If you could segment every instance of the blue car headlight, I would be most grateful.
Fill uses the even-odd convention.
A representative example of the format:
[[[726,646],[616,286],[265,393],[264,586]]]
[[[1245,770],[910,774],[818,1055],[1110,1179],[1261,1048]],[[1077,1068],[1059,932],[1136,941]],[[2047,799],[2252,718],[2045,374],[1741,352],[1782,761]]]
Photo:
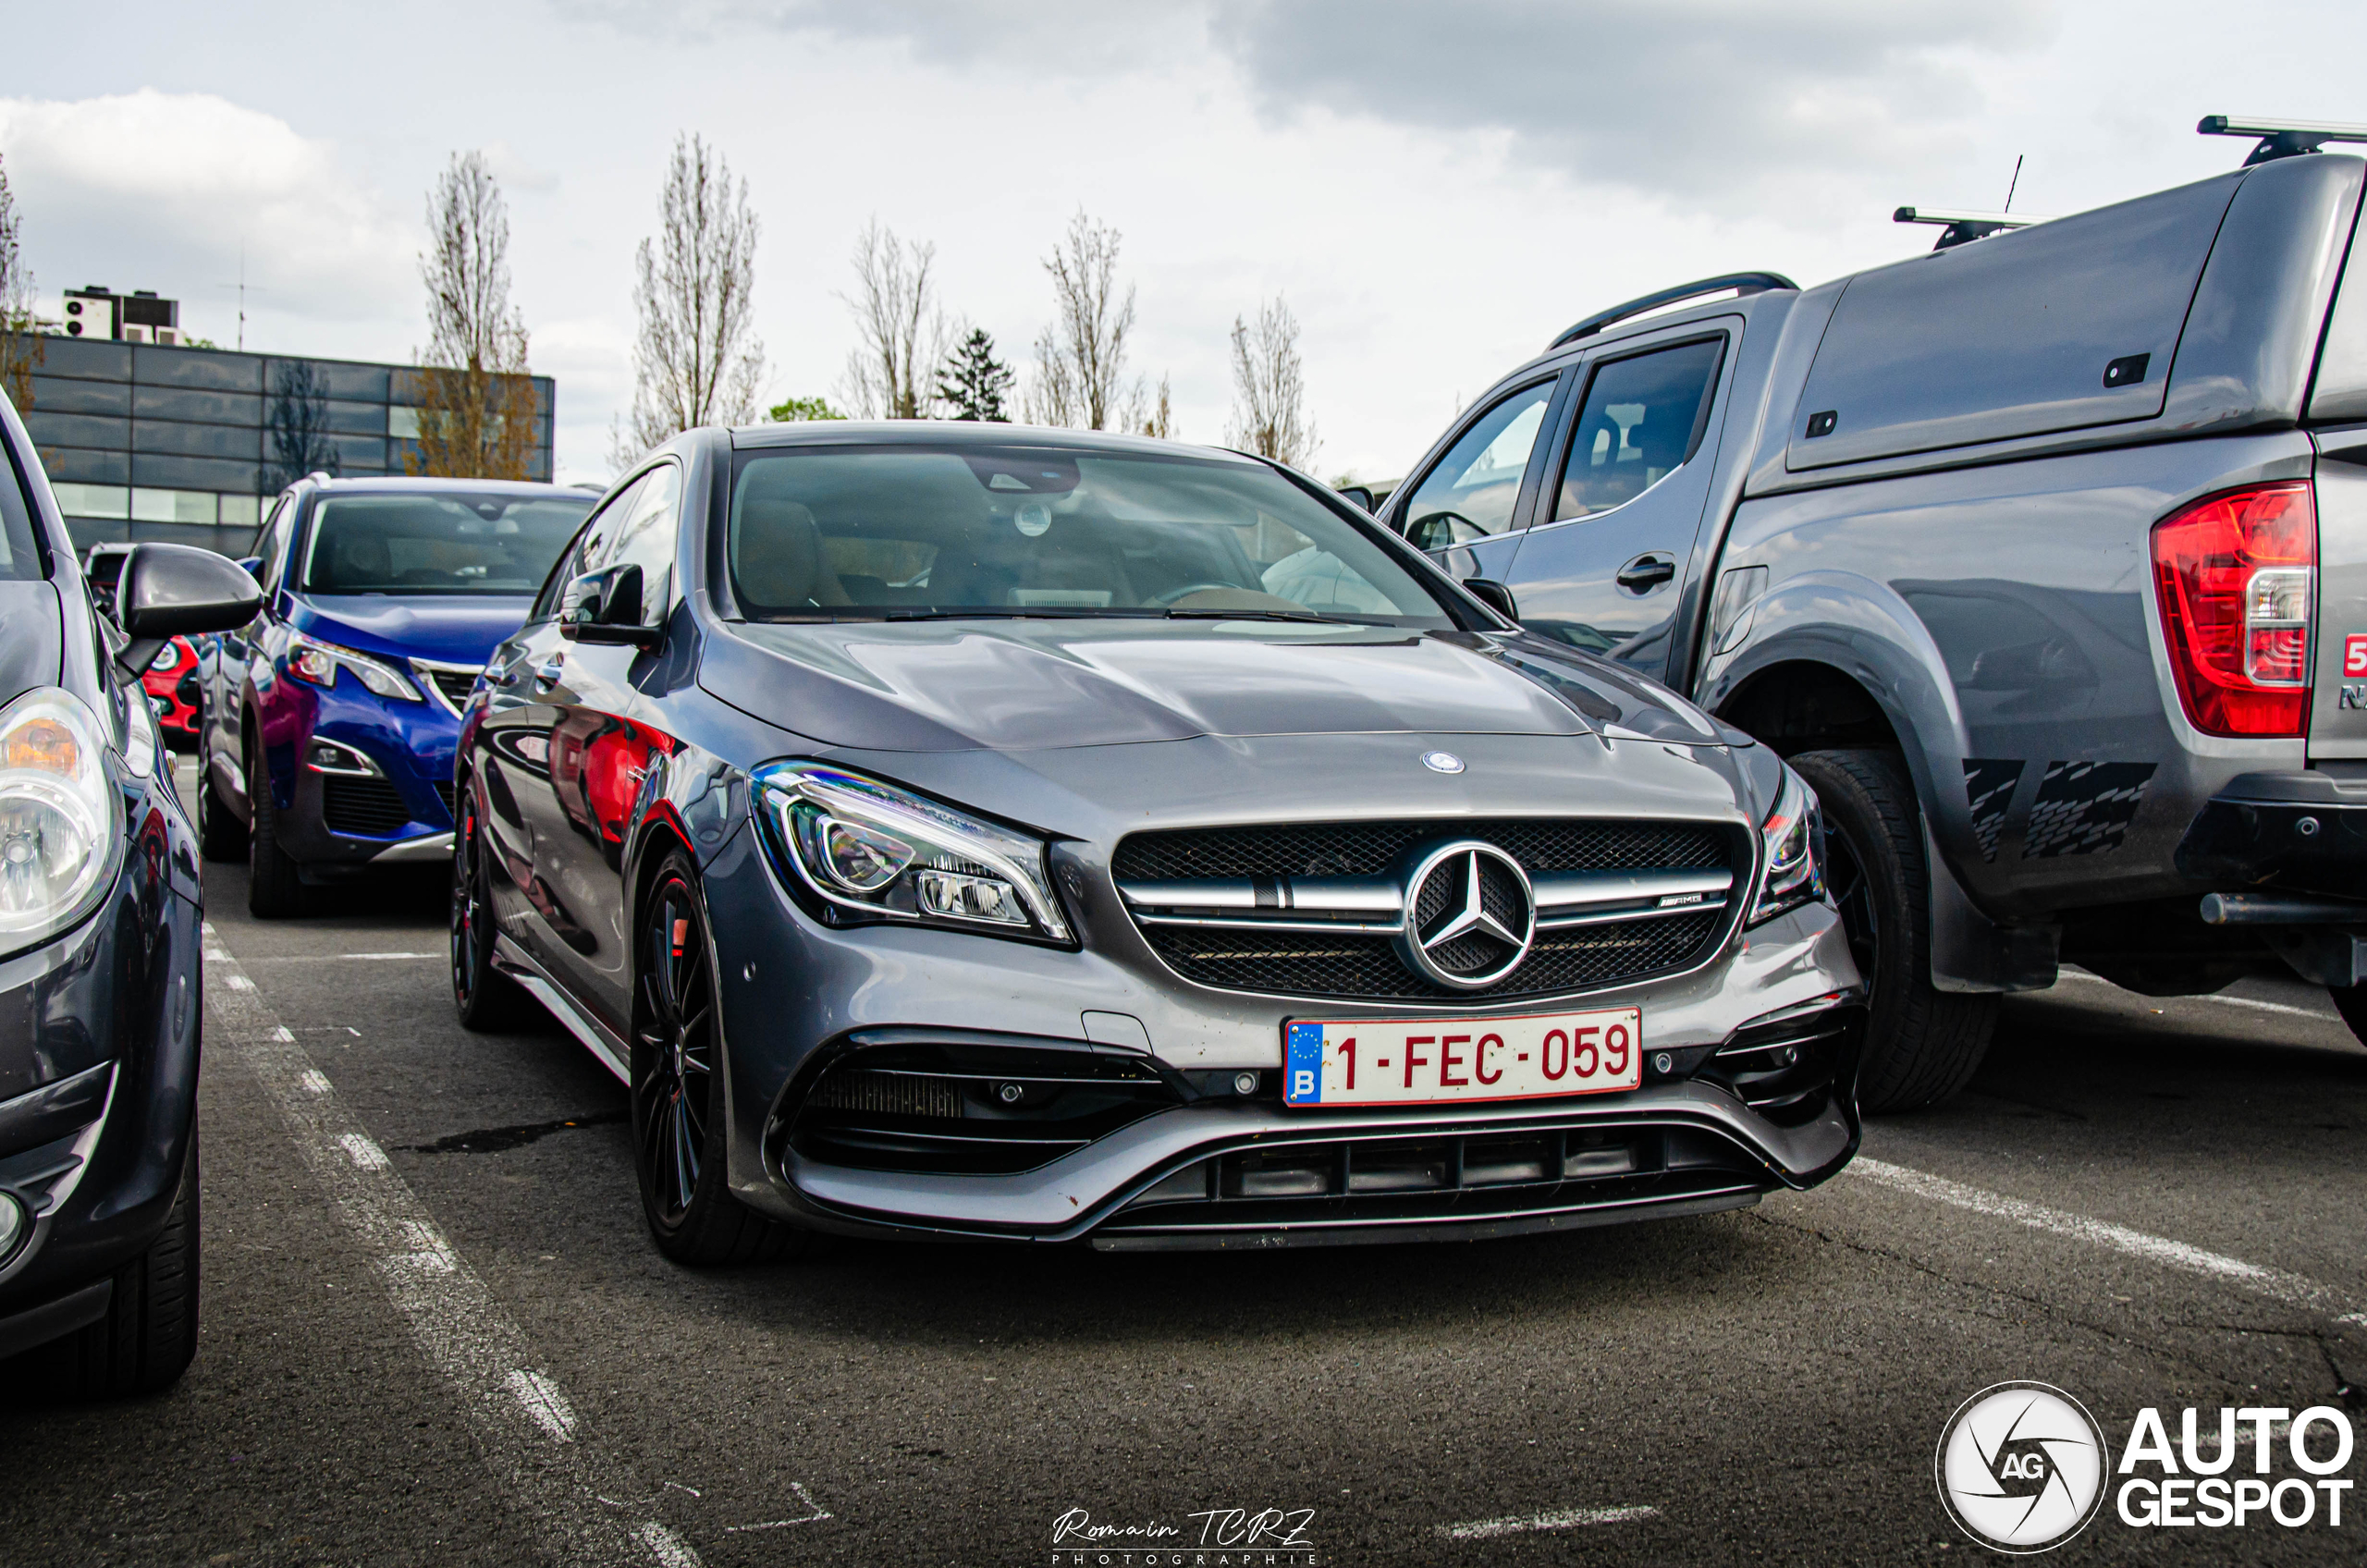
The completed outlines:
[[[325,689],[334,687],[339,668],[349,670],[368,691],[386,699],[423,703],[424,697],[408,677],[389,664],[366,655],[290,631],[286,655],[286,671],[293,679]]]
[[[753,797],[765,839],[784,875],[834,907],[873,917],[1067,942],[1071,932],[1051,888],[1044,840],[973,816],[870,778],[821,764],[782,762],[755,770]]]

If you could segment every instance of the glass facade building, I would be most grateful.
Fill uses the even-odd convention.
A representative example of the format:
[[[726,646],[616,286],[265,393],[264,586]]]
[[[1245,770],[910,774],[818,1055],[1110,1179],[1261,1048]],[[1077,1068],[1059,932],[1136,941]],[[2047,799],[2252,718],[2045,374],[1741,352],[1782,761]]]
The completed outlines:
[[[48,336],[31,379],[32,407],[21,410],[79,549],[102,541],[163,540],[202,545],[235,557],[244,552],[276,485],[273,423],[287,427],[290,385],[309,390],[300,416],[316,459],[333,451],[340,476],[401,475],[417,447],[419,390],[413,367]],[[550,479],[555,382],[534,376],[540,409],[528,476]]]

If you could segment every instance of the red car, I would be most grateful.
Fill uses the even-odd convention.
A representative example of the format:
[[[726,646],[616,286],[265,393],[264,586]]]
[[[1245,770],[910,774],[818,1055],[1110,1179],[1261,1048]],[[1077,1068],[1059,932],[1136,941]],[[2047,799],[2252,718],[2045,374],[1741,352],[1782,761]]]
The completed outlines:
[[[159,729],[167,745],[176,750],[195,750],[199,730],[199,702],[198,662],[195,649],[186,638],[175,637],[156,656],[141,680],[155,708]],[[85,574],[96,609],[113,620],[115,588],[130,546],[123,544],[103,544],[92,546],[85,563]]]

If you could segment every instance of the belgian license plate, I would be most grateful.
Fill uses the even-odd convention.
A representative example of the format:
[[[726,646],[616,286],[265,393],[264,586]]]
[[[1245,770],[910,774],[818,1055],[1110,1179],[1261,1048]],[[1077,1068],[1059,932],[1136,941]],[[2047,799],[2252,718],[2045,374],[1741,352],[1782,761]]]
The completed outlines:
[[[1642,1046],[1640,1010],[1630,1008],[1584,1012],[1484,1019],[1289,1022],[1285,1030],[1284,1104],[1291,1107],[1459,1103],[1570,1096],[1633,1089],[1640,1084]]]

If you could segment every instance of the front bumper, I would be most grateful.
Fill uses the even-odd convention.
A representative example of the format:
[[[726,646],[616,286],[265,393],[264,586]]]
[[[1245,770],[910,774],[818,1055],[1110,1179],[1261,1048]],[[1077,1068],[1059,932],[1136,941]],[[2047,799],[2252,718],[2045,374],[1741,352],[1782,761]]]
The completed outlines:
[[[171,1206],[193,1125],[201,1011],[200,911],[192,900],[170,885],[170,861],[193,852],[184,826],[158,812],[149,827],[172,842],[159,857],[133,854],[107,903],[81,925],[49,944],[0,963],[0,1189],[31,1222],[0,1261],[0,1355],[70,1332],[104,1311],[112,1273],[151,1245]]]
[[[1815,1185],[1856,1152],[1857,975],[1835,913],[1812,904],[1743,934],[1697,971],[1564,998],[1452,1008],[1392,1006],[1392,1015],[1454,1018],[1638,1005],[1646,1017],[1646,1079],[1639,1090],[1564,1100],[1286,1111],[1276,1097],[1286,1020],[1373,1017],[1373,1004],[1316,1003],[1200,987],[1167,973],[1116,909],[1083,908],[1084,949],[1069,950],[904,926],[823,927],[784,895],[744,833],[709,864],[706,888],[720,975],[730,1107],[730,1178],[741,1199],[782,1219],[844,1233],[1199,1247],[1507,1233],[1741,1206],[1772,1190]],[[1122,1124],[1016,1170],[894,1169],[895,1159],[847,1158],[802,1133],[802,1119],[826,1073],[899,1053],[943,1050],[974,1065],[954,1074],[980,1080],[1126,1078],[1156,1102]],[[1813,1004],[1837,1021],[1829,1088],[1809,1105],[1755,1107],[1717,1060],[1755,1020]],[[1257,1084],[1247,1096],[1228,1087],[1243,1072]],[[921,1140],[942,1150],[960,1136]]]
[[[297,719],[284,743],[276,730],[269,752],[276,798],[282,805],[277,826],[282,847],[313,874],[407,861],[448,860],[453,822],[451,790],[460,721],[432,698],[421,703],[398,703],[377,698],[346,676],[333,691],[305,688],[291,707]],[[309,741],[316,736],[362,753],[381,771],[372,778],[324,774],[304,762]]]

